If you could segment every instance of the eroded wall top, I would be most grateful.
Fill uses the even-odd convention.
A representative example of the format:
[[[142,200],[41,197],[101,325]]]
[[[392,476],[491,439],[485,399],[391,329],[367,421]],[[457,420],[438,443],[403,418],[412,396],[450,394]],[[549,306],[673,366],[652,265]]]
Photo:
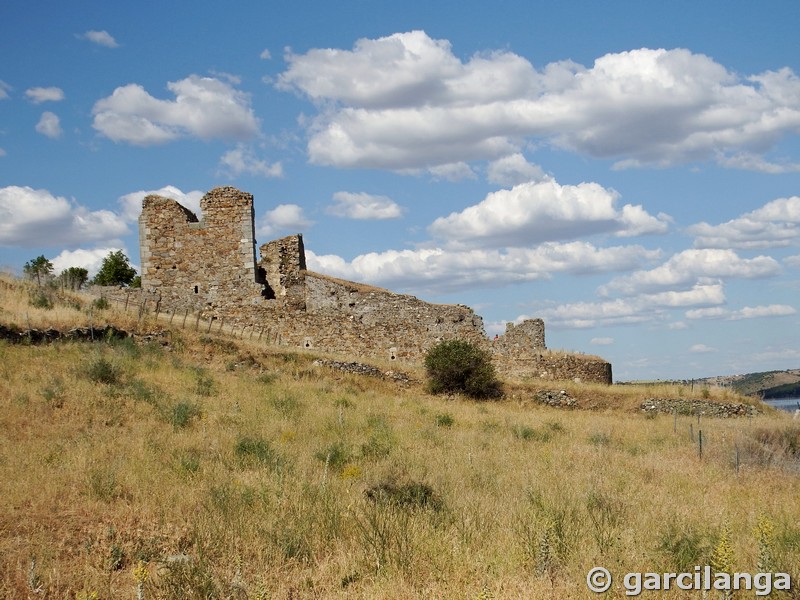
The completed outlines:
[[[139,220],[142,273],[142,286],[147,290],[157,290],[165,303],[174,306],[223,313],[259,298],[263,288],[256,279],[253,196],[231,187],[222,187],[209,191],[201,201],[202,221],[174,200],[154,195],[145,198]]]

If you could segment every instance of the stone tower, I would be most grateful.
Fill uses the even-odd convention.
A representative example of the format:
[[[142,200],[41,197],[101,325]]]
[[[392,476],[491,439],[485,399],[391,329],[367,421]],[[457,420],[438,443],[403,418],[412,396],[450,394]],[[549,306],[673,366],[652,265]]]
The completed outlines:
[[[156,293],[166,306],[198,310],[207,316],[238,312],[241,308],[258,300],[264,289],[256,266],[255,249],[253,196],[231,187],[219,187],[208,192],[201,201],[202,220],[198,221],[197,216],[174,200],[154,195],[145,197],[139,221],[142,274],[142,287],[145,291]]]

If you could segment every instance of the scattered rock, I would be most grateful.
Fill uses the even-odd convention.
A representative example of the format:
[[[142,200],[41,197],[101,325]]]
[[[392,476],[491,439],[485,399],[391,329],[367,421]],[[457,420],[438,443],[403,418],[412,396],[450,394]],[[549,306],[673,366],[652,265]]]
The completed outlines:
[[[577,408],[578,406],[577,400],[569,395],[565,390],[541,390],[536,393],[534,397],[537,402],[553,407],[562,408]]]

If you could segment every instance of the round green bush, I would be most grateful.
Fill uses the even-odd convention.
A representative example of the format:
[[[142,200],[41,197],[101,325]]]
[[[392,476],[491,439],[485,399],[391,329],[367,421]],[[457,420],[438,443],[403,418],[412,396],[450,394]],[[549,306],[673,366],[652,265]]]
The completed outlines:
[[[474,398],[496,398],[502,394],[500,383],[496,377],[495,370],[488,352],[469,342],[461,340],[447,340],[439,343],[431,348],[426,354],[425,363],[428,379],[428,388],[433,394],[450,393],[461,393]]]

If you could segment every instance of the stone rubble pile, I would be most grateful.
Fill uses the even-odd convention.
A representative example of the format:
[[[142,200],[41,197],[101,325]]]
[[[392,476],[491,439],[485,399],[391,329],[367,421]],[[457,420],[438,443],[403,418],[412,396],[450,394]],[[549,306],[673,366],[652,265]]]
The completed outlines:
[[[569,395],[565,390],[555,391],[557,390],[541,390],[536,393],[534,398],[538,402],[552,407],[563,408],[574,408],[578,406],[577,400]]]
[[[393,370],[383,371],[374,366],[356,362],[346,362],[331,360],[318,359],[311,363],[315,366],[324,366],[342,371],[348,373],[367,376],[387,379],[406,384],[412,381],[411,377],[407,374],[402,372]]]

